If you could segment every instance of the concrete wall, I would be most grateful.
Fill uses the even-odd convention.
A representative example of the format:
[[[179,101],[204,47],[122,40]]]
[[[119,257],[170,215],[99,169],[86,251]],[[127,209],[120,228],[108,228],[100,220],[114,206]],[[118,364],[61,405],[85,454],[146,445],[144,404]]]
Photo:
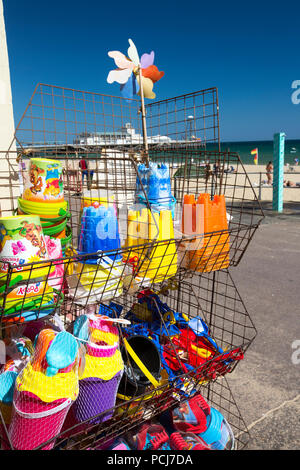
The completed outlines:
[[[8,210],[11,206],[11,201],[8,199],[12,197],[11,184],[17,185],[17,172],[18,166],[15,161],[16,157],[16,148],[15,143],[11,146],[13,140],[15,128],[14,123],[12,97],[10,76],[9,63],[4,18],[3,1],[0,0],[0,207],[2,211],[2,215],[7,215],[2,210]],[[11,151],[9,154],[6,153],[9,147]],[[12,183],[12,176],[14,182]]]

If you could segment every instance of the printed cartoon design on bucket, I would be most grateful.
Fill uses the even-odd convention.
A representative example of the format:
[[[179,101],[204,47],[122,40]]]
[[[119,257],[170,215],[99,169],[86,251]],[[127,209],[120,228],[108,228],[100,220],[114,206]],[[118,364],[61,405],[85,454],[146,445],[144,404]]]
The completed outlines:
[[[36,202],[62,202],[64,199],[62,175],[62,167],[60,161],[41,158],[33,158],[30,160],[29,175],[25,178],[24,187],[23,199]]]

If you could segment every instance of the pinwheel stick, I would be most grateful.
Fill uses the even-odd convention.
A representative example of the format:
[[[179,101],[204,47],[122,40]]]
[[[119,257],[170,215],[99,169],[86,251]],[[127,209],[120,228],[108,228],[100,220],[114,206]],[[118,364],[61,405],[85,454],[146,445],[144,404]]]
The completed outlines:
[[[146,118],[146,114],[144,96],[143,88],[142,83],[142,70],[140,65],[139,64],[138,70],[140,86],[141,105],[142,121],[143,136],[144,148],[144,157],[147,168],[149,165],[149,161],[148,142],[147,135]]]

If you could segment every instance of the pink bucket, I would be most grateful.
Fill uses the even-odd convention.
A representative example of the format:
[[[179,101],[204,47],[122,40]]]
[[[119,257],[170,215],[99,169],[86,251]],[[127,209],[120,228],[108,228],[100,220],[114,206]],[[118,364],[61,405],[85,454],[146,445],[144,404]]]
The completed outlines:
[[[69,409],[72,403],[72,399],[62,399],[47,403],[42,401],[35,395],[29,392],[17,392],[14,398],[14,407],[11,425],[9,428],[9,435],[13,448],[17,450],[32,450],[58,435],[60,432]],[[49,450],[53,448],[55,443],[55,438],[49,443],[40,449],[45,450]]]

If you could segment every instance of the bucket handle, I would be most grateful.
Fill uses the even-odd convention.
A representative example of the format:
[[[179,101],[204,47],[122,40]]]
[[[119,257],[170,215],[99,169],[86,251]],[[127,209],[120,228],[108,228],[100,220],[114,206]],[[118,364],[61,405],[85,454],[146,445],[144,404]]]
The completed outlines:
[[[33,413],[27,413],[22,411],[17,408],[15,403],[13,403],[16,412],[21,416],[28,419],[36,419],[46,417],[56,413],[62,410],[72,403],[72,401],[69,397],[67,400],[56,407],[55,407],[43,412]]]
[[[160,384],[159,383],[154,377],[151,373],[146,367],[136,354],[126,339],[127,338],[123,338],[123,341],[126,348],[129,354],[137,365],[155,388],[158,388]]]

